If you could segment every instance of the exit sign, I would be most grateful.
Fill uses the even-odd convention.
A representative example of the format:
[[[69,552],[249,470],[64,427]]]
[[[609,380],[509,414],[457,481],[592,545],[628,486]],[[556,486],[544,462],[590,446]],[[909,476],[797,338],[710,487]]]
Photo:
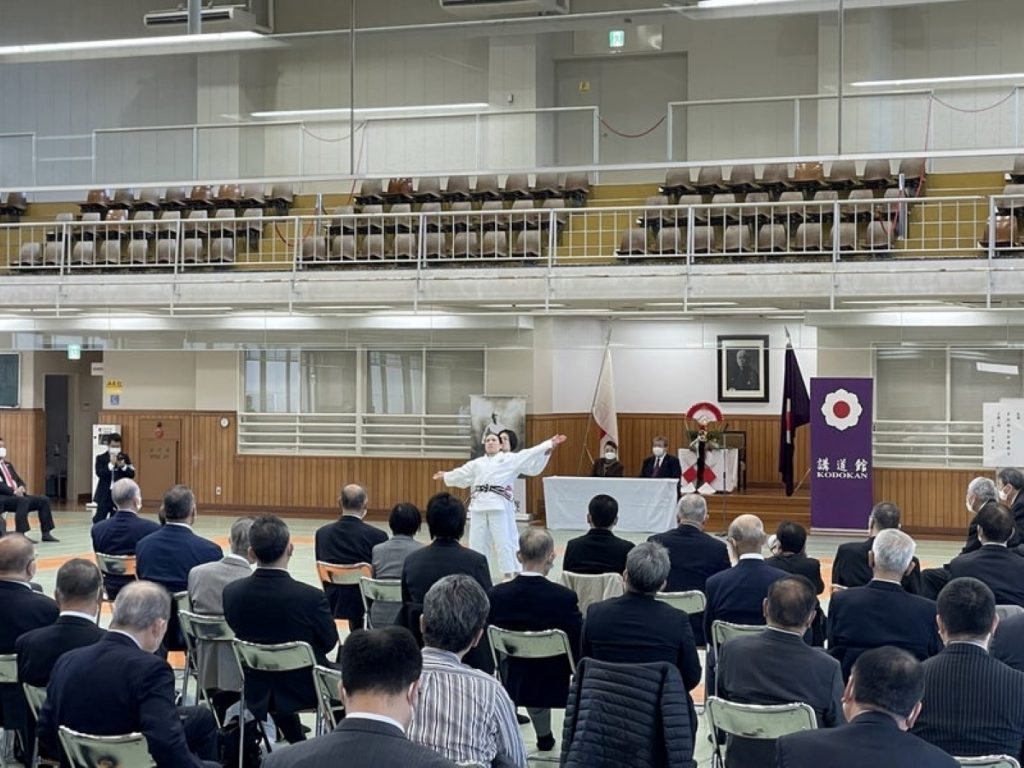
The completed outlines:
[[[81,359],[81,344],[72,343],[67,345],[67,358],[70,360],[77,360]]]
[[[608,46],[612,49],[619,49],[625,47],[625,31],[620,29],[616,29],[614,30],[610,30],[608,34]]]

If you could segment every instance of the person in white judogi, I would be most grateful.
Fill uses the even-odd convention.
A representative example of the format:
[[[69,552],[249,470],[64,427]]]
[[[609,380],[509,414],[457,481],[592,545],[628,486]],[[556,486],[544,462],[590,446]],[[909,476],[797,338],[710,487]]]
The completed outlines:
[[[547,464],[547,454],[566,440],[565,435],[557,435],[531,448],[515,453],[502,453],[500,439],[496,434],[488,434],[484,440],[484,455],[450,471],[437,471],[432,478],[442,480],[448,487],[471,488],[469,511],[471,517],[470,534],[470,547],[486,556],[492,563],[492,545],[495,552],[501,572],[507,576],[516,574],[516,558],[517,536],[512,536],[510,532],[516,530],[514,519],[513,482],[519,474],[539,474]]]

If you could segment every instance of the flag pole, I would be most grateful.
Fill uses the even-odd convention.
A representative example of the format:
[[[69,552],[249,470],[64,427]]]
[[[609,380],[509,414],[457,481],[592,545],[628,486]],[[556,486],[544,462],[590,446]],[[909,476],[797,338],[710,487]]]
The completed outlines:
[[[590,454],[588,444],[589,434],[592,422],[594,421],[594,410],[599,392],[606,362],[607,362],[612,330],[610,323],[604,347],[602,351],[602,361],[598,376],[596,380],[591,406],[588,414],[587,426],[581,448],[581,452],[579,457],[576,475],[579,476],[582,471],[584,456],[588,456],[593,463],[593,458]]]

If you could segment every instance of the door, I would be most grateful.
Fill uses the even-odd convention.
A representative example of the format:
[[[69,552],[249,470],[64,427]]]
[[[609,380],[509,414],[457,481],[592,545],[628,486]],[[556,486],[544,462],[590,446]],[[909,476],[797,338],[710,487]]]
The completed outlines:
[[[52,499],[67,500],[69,458],[71,443],[70,404],[71,383],[69,375],[46,374],[44,378],[44,410],[46,439],[45,464],[45,494]]]
[[[180,419],[140,419],[139,424],[139,455],[136,459],[137,479],[142,490],[144,502],[160,502],[165,492],[179,482],[179,463]]]

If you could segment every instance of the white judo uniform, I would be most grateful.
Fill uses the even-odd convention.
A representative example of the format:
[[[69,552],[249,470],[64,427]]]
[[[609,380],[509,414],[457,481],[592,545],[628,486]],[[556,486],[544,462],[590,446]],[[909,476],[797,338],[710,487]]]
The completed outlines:
[[[444,474],[443,481],[448,487],[471,488],[471,497],[469,505],[470,521],[470,547],[486,556],[493,566],[492,546],[497,555],[497,562],[501,573],[513,573],[519,570],[515,555],[518,543],[513,492],[513,482],[520,474],[533,475],[541,474],[547,464],[554,445],[550,439],[531,448],[515,453],[498,453],[493,456],[484,455]]]

